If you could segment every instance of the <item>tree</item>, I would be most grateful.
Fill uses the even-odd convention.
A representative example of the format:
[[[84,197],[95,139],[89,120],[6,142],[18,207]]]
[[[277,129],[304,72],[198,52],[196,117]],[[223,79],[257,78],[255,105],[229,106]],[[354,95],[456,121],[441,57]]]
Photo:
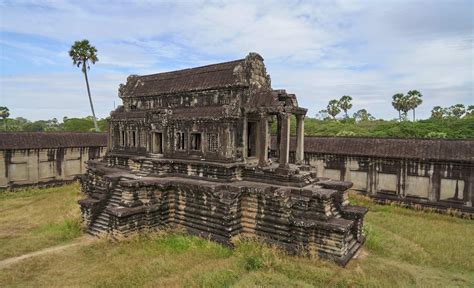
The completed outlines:
[[[423,95],[418,91],[416,90],[410,90],[409,92],[408,90],[406,97],[407,97],[406,102],[408,110],[407,113],[409,110],[413,110],[413,121],[415,121],[415,109],[423,102],[421,98],[422,98]]]
[[[445,109],[440,106],[435,106],[431,111],[431,118],[436,119],[442,119],[446,116],[445,113]]]
[[[364,121],[375,120],[375,116],[374,118],[366,109],[362,109],[353,114],[353,118],[358,122]]]
[[[401,111],[402,111],[404,107],[405,95],[402,93],[398,93],[392,96],[392,105],[394,108],[394,109],[398,111],[399,115],[399,120],[400,122],[402,118],[401,115]]]
[[[335,99],[331,100],[330,99],[328,106],[327,104],[327,109],[326,109],[328,114],[332,116],[335,121],[337,115],[341,112],[341,109],[339,107],[339,101]]]
[[[466,117],[470,117],[474,116],[474,105],[469,105],[466,110],[465,118]]]
[[[324,110],[321,110],[317,113],[315,117],[318,119],[322,120],[326,120],[330,119],[328,112],[329,111],[322,109]]]
[[[352,104],[350,102],[352,101],[352,97],[351,97],[347,95],[343,95],[338,102],[338,104],[339,108],[343,110],[345,114],[345,118],[348,118],[348,114],[347,111],[352,108]]]
[[[99,127],[98,127],[91,96],[89,84],[88,80],[87,71],[90,67],[89,63],[95,64],[95,62],[99,61],[97,55],[97,49],[93,46],[91,46],[88,40],[83,40],[81,41],[76,41],[72,46],[69,54],[73,61],[73,64],[77,66],[82,68],[82,72],[84,73],[87,89],[90,104],[94,123],[95,130],[99,133]]]
[[[7,131],[7,120],[6,120],[10,115],[9,110],[8,108],[4,106],[0,106],[0,117],[3,118],[4,126],[4,131]]]
[[[466,110],[464,105],[462,104],[455,104],[448,108],[449,114],[449,116],[456,118],[458,118],[458,119],[465,114]]]

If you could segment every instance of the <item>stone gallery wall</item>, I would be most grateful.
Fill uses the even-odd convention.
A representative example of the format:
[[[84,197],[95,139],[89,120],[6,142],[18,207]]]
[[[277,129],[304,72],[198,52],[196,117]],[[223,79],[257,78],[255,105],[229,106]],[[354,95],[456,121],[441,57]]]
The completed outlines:
[[[474,214],[474,140],[437,140],[403,139],[361,138],[327,137],[305,137],[305,150],[304,157],[305,163],[314,167],[318,177],[325,177],[337,180],[354,182],[353,190],[359,191],[381,201],[398,201],[413,205],[417,204],[437,209],[444,209],[451,208]],[[291,147],[290,160],[294,162],[295,139],[291,139]]]
[[[106,151],[107,139],[105,134],[91,133],[39,133],[35,132],[29,133],[0,133],[0,189],[18,186],[45,184],[49,184],[72,180],[79,175],[86,173],[86,161],[103,157]]]

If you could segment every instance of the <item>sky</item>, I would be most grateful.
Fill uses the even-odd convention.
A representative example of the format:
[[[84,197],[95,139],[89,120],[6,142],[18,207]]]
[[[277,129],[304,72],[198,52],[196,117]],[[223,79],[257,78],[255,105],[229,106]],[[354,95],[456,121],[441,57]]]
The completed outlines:
[[[83,74],[73,65],[68,53],[73,41],[87,39],[97,48],[99,61],[90,68],[89,77],[95,109],[98,117],[107,117],[114,107],[121,104],[117,94],[119,85],[131,74],[143,75],[192,67],[244,58],[250,52],[257,52],[263,56],[274,89],[284,89],[297,95],[300,106],[308,108],[308,116],[314,117],[317,112],[325,108],[329,100],[348,95],[353,97],[352,113],[364,108],[377,118],[392,119],[399,115],[390,104],[392,95],[415,89],[423,93],[423,103],[417,110],[418,118],[429,118],[432,106],[449,106],[457,103],[474,104],[473,79],[474,53],[474,1],[448,0],[407,1],[403,0],[340,1],[79,1],[0,1],[0,106],[8,106],[12,117],[23,117],[33,120],[69,117],[84,117],[91,114]]]

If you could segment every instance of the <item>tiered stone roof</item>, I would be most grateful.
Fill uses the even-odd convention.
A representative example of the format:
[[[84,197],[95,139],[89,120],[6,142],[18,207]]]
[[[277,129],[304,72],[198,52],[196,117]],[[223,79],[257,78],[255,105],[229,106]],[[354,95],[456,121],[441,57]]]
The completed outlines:
[[[135,76],[138,81],[129,94],[131,97],[154,96],[162,94],[168,94],[181,92],[222,88],[230,86],[241,85],[238,73],[235,69],[238,65],[243,66],[245,59],[239,59],[239,60],[209,65],[193,68],[169,72],[155,74],[142,76]]]

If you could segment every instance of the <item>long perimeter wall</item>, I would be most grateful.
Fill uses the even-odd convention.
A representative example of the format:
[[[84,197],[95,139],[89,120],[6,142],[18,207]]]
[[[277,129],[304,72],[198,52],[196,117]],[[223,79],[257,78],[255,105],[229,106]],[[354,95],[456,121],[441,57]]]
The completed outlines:
[[[107,138],[106,134],[90,133],[62,133],[22,132],[18,133],[14,132],[12,133],[0,133],[0,189],[30,185],[38,185],[57,183],[73,180],[77,176],[86,172],[86,161],[93,159],[101,158],[106,153]]]
[[[350,181],[354,183],[353,189],[365,193],[374,198],[381,201],[398,201],[413,205],[419,204],[423,206],[438,209],[454,208],[473,215],[474,189],[474,140],[432,140],[410,139],[359,138],[345,137],[305,137],[305,147],[304,160],[306,164],[315,167],[318,177],[325,177],[337,180]],[[294,162],[295,138],[291,142],[290,162]],[[271,142],[274,148],[276,140]],[[271,150],[273,154],[277,153],[275,149]]]

